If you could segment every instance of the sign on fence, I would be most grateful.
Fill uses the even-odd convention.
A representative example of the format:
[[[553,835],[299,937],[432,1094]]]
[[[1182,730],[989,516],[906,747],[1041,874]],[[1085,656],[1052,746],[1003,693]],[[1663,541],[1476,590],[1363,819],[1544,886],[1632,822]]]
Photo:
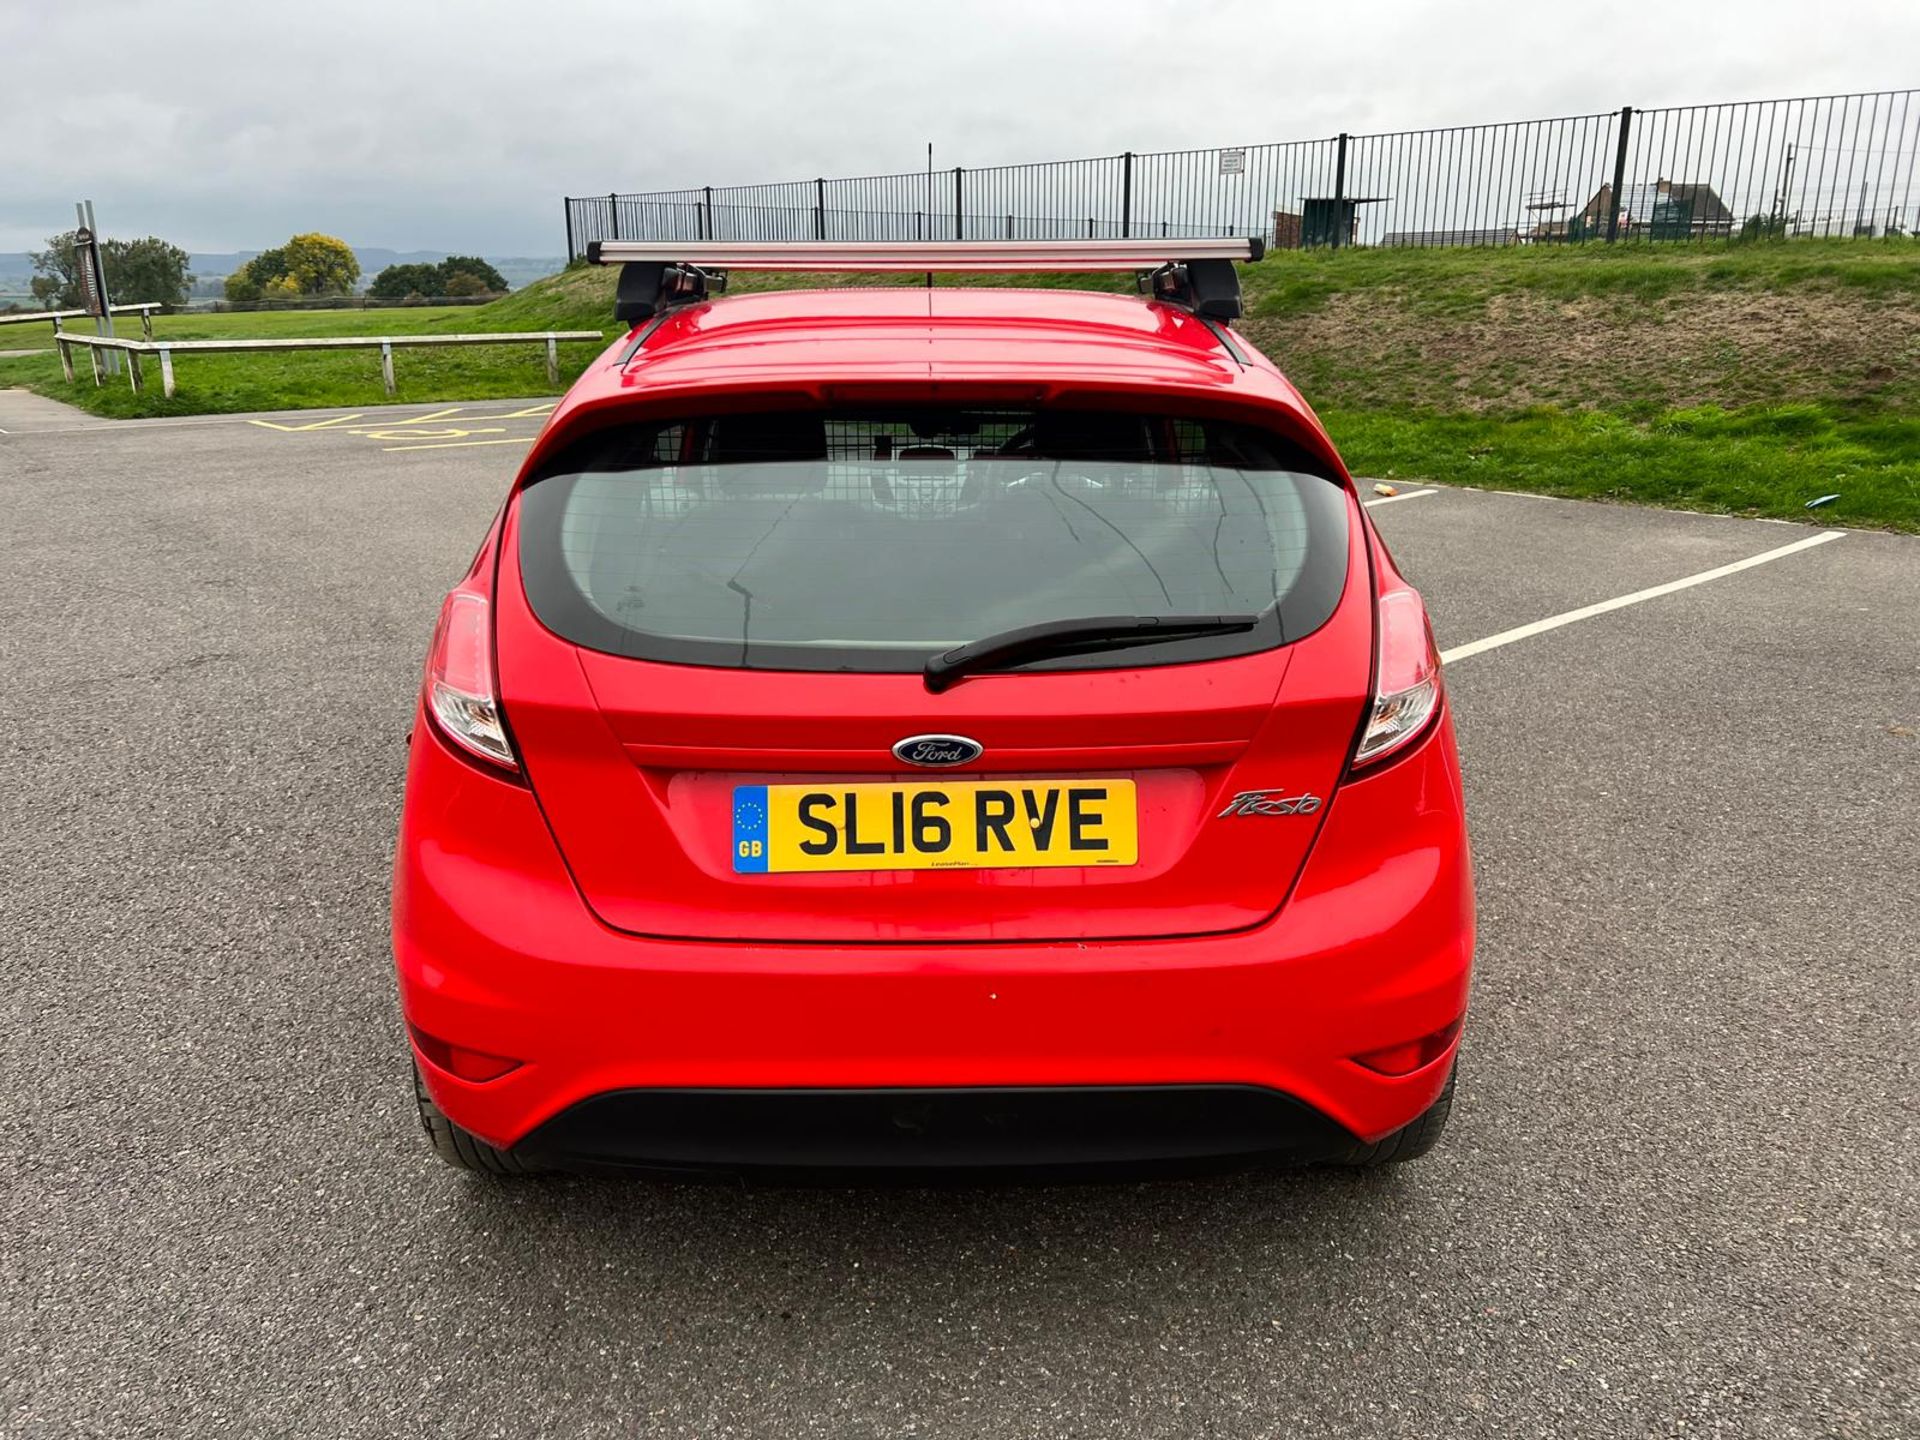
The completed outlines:
[[[1222,175],[1237,175],[1245,172],[1247,151],[1245,147],[1236,147],[1219,150],[1218,173]]]
[[[75,262],[82,293],[82,306],[88,316],[99,318],[108,314],[108,302],[97,237],[92,230],[83,226],[75,232]]]

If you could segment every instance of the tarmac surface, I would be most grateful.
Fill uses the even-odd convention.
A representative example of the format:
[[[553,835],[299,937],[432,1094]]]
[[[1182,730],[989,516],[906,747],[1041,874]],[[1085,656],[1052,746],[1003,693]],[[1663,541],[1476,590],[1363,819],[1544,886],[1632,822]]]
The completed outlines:
[[[103,424],[0,391],[0,1024],[0,1435],[921,1436],[1912,1436],[1920,1433],[1920,1045],[1920,539],[1858,532],[1467,656],[1448,667],[1467,775],[1482,910],[1478,973],[1457,1105],[1439,1150],[1399,1170],[1080,1186],[844,1191],[560,1180],[499,1184],[441,1167],[417,1133],[386,945],[387,884],[411,705],[438,598],[463,569],[548,401]],[[1450,489],[1403,494],[1374,513],[1449,649],[1811,539],[1804,527]]]

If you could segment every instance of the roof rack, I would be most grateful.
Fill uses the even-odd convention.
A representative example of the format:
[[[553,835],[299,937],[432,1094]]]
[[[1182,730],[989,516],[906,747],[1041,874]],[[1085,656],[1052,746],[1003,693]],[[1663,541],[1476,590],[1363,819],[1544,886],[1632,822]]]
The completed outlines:
[[[1241,314],[1239,282],[1232,263],[1261,260],[1265,250],[1260,238],[1137,240],[892,242],[592,241],[586,249],[589,263],[622,265],[615,306],[615,319],[628,323],[640,322],[673,305],[694,302],[726,287],[727,271],[929,273],[936,271],[984,273],[1134,271],[1141,291],[1212,320],[1232,320]]]

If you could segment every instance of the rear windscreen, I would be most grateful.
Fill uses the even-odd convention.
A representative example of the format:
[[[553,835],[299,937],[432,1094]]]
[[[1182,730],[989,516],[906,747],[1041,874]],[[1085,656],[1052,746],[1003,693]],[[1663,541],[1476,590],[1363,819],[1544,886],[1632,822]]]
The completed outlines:
[[[1239,423],[1123,412],[941,408],[746,413],[636,423],[596,433],[563,454],[521,493],[520,556],[525,587],[539,620],[564,638],[595,650],[653,660],[760,668],[885,672],[918,670],[932,654],[1020,626],[1093,617],[1260,613],[1255,631],[1035,662],[1033,669],[1139,666],[1236,655],[1298,639],[1328,619],[1345,583],[1348,515],[1345,491],[1283,437]]]

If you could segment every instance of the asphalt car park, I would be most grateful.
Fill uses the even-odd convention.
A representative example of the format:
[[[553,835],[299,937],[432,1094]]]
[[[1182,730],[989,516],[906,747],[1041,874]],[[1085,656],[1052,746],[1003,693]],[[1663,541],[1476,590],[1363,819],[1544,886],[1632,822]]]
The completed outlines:
[[[1121,1185],[849,1191],[554,1180],[484,1185],[436,1164],[416,1135],[386,945],[387,881],[410,711],[433,612],[502,493],[539,400],[466,406],[100,425],[0,409],[0,721],[0,927],[8,1043],[0,1052],[0,1254],[6,1265],[0,1431],[8,1434],[1391,1435],[1905,1435],[1920,1429],[1920,1276],[1915,1263],[1920,790],[1920,541],[1443,487],[1407,487],[1373,511],[1448,650],[1478,865],[1481,931],[1473,1018],[1451,1130],[1432,1156],[1388,1174],[1299,1173]],[[1700,576],[1711,577],[1543,630],[1529,627]]]

